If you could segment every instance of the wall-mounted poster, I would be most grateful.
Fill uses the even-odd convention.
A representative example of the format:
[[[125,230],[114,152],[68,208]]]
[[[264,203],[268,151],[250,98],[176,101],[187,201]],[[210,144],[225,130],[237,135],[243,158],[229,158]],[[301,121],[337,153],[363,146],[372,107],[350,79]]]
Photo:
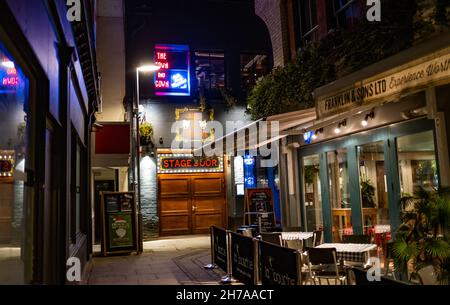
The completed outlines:
[[[125,253],[138,252],[138,243],[140,242],[138,238],[137,215],[134,192],[102,192],[101,208],[102,216],[102,227],[103,231],[102,238],[102,254],[105,256],[117,253]]]
[[[113,214],[109,214],[108,217],[109,218],[108,227],[110,228],[109,233],[109,244],[110,248],[133,247],[134,242],[133,229],[133,215],[130,213],[117,213]]]

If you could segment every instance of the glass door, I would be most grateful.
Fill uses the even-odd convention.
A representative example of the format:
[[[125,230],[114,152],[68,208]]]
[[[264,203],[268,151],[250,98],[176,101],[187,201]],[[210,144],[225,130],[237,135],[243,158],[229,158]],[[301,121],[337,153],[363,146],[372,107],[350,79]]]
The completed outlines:
[[[318,230],[323,230],[322,199],[321,188],[321,184],[319,172],[320,167],[319,162],[319,155],[312,155],[303,158],[303,170],[304,192],[304,197],[306,220],[306,226],[305,230],[310,232]]]
[[[388,197],[387,176],[385,168],[384,145],[384,141],[381,141],[358,146],[359,174],[360,188],[363,223],[364,234],[374,236],[377,244],[381,245],[384,234],[389,234],[391,230],[390,225]]]
[[[340,242],[343,235],[352,235],[353,233],[351,215],[352,217],[352,211],[350,201],[348,164],[347,155],[347,149],[345,148],[327,153],[329,187],[330,189],[330,202],[332,213],[332,234],[334,242]]]

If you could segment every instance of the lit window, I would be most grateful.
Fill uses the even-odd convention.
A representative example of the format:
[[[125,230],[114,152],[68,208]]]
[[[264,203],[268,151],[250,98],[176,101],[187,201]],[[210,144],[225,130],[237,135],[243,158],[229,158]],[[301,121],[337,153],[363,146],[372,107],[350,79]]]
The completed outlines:
[[[249,93],[250,91],[260,79],[268,73],[268,56],[263,54],[241,54],[240,58],[241,66],[241,88],[243,93]]]
[[[225,57],[223,53],[201,52],[195,52],[196,60],[195,59],[196,66],[196,75],[198,86],[201,90],[221,89],[225,88]]]

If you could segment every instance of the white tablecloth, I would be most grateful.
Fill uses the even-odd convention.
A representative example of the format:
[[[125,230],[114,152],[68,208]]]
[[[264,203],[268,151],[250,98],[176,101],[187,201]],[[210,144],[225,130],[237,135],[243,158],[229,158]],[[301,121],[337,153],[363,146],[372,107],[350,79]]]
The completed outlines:
[[[283,241],[284,240],[303,240],[311,238],[315,235],[314,234],[313,232],[281,232]]]
[[[377,248],[376,244],[358,244],[336,243],[326,243],[315,247],[318,248],[335,248],[337,252],[337,259],[339,260],[357,262],[367,262],[369,251]]]

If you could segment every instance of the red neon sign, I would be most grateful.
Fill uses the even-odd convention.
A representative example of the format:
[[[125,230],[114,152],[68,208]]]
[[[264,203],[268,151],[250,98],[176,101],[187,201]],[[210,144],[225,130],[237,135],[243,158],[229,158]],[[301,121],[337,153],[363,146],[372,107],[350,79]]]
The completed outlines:
[[[170,88],[170,84],[169,81],[159,80],[158,79],[155,83],[156,88],[163,88],[167,89]]]
[[[19,78],[17,77],[4,77],[2,81],[2,84],[5,86],[17,86],[19,83]]]
[[[165,52],[157,52],[157,59],[160,60],[167,60],[167,53]]]

